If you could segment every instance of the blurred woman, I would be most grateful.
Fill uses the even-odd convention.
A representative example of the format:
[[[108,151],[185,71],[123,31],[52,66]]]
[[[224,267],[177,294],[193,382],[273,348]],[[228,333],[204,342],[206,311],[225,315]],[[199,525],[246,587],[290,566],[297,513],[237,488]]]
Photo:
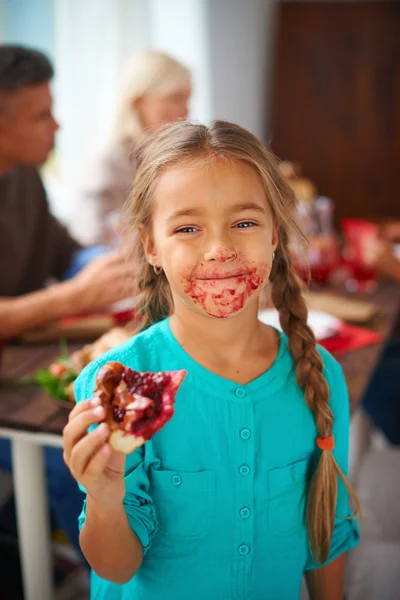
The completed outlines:
[[[153,132],[165,124],[184,119],[188,116],[188,105],[191,94],[191,75],[187,68],[165,53],[152,50],[145,50],[135,55],[126,67],[116,121],[114,134],[108,144],[91,162],[86,169],[78,191],[78,211],[71,226],[75,236],[85,245],[110,244],[118,222],[119,213],[130,191],[135,173],[135,145],[149,132]]]

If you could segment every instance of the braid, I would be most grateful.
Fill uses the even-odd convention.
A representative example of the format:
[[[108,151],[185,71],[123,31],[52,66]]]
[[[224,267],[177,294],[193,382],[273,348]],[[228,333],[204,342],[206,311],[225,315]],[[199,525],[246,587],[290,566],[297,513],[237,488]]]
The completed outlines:
[[[324,438],[332,434],[333,416],[329,403],[329,386],[323,374],[323,362],[317,350],[315,337],[307,323],[308,310],[301,294],[300,286],[294,274],[288,249],[288,236],[282,229],[271,276],[272,286],[272,302],[279,312],[281,327],[288,337],[289,348],[296,367],[296,381],[303,391],[305,400],[314,416],[318,435]],[[307,501],[306,519],[311,548],[317,562],[327,561],[334,527],[338,486],[337,476],[342,478],[357,507],[358,502],[344,475],[337,464],[332,452],[323,451],[321,454],[310,484]]]
[[[135,333],[145,330],[153,324],[158,322],[169,316],[172,304],[172,299],[169,285],[163,271],[160,275],[156,275],[151,265],[146,262],[141,273],[139,274],[138,281],[139,292],[136,299],[136,308],[140,318]]]

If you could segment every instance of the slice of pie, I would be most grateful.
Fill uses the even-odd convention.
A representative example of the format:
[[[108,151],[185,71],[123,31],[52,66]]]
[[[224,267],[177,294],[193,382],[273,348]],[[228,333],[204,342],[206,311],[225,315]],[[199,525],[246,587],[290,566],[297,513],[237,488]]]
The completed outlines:
[[[107,412],[106,421],[110,425],[111,433],[109,441],[113,449],[127,454],[132,452],[154,436],[173,416],[175,399],[178,389],[188,373],[184,370],[165,372],[137,372],[125,366],[121,363],[109,361],[97,371],[95,394],[101,401]]]

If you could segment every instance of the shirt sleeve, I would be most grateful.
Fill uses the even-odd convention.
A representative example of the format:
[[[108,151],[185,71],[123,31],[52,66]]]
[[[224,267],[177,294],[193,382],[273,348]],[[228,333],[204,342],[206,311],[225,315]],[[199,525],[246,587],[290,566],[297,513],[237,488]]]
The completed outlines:
[[[330,380],[331,397],[330,402],[334,417],[333,433],[335,441],[335,448],[333,453],[339,466],[347,477],[348,470],[349,435],[350,425],[350,408],[348,392],[344,376],[341,368],[336,362],[330,370]],[[342,480],[338,478],[338,493],[335,523],[328,560],[322,564],[316,563],[310,550],[305,569],[306,571],[325,566],[343,553],[355,547],[359,541],[359,528],[350,508],[348,493]]]
[[[123,503],[130,526],[142,545],[143,553],[147,552],[158,529],[155,508],[149,490],[150,485],[147,472],[144,465],[144,446],[127,456],[125,475],[125,497]],[[97,361],[88,365],[82,372],[75,382],[74,387],[76,402],[91,398],[93,394],[95,375],[101,363]],[[78,520],[80,530],[85,522],[86,512],[86,500],[85,498],[82,511]],[[86,494],[86,490],[78,484],[81,490]]]

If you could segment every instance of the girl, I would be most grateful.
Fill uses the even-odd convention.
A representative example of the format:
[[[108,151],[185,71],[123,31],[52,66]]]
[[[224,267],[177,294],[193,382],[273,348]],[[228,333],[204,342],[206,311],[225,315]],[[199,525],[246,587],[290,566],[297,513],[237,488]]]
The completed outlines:
[[[93,570],[92,599],[183,600],[217,599],[292,600],[298,597],[304,572],[313,600],[343,600],[344,553],[358,543],[358,531],[348,507],[348,485],[346,481],[350,405],[341,368],[327,352],[319,348],[307,323],[307,310],[288,255],[288,237],[298,231],[293,216],[294,196],[277,168],[277,161],[259,140],[239,127],[219,120],[208,126],[179,123],[156,134],[140,151],[140,165],[128,209],[135,257],[139,269],[141,333],[88,366],[76,382],[76,404],[64,433],[65,459],[74,477],[85,489],[88,497],[80,519],[82,549]],[[104,422],[88,435],[87,428],[104,420],[104,409],[91,401],[96,372],[107,360],[117,360],[134,369],[146,371],[186,369],[188,374],[177,395],[175,416],[150,442],[127,457],[112,451],[107,442],[109,432]],[[263,324],[257,319],[260,293],[269,287],[285,334]]]
[[[78,212],[72,223],[72,230],[77,238],[84,244],[110,244],[113,240],[113,231],[117,228],[120,211],[129,194],[132,182],[132,173],[136,167],[132,159],[133,149],[145,135],[160,128],[162,125],[186,118],[188,114],[188,105],[191,94],[191,75],[187,68],[165,53],[152,50],[145,50],[134,55],[127,65],[124,73],[123,82],[113,137],[87,166],[78,191],[79,202],[77,208]]]

